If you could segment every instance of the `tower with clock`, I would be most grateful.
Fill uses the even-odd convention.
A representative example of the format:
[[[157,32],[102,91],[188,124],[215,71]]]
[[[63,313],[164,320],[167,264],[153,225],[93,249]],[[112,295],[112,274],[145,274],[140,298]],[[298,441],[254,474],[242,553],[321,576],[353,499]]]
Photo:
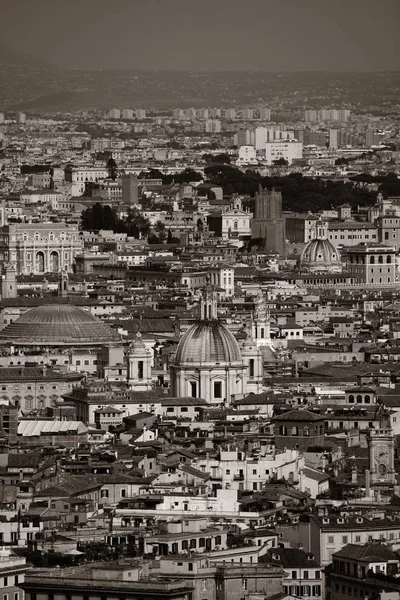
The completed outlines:
[[[371,480],[371,484],[379,485],[394,485],[396,482],[396,475],[394,465],[394,453],[395,439],[393,431],[391,427],[390,415],[381,403],[377,408],[376,416],[379,417],[379,428],[370,429],[368,437],[369,457],[369,465]]]

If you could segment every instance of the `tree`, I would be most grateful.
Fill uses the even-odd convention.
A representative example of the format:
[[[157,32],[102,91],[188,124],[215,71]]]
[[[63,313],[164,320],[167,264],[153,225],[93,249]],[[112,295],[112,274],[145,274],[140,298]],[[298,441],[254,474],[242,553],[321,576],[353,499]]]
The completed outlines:
[[[164,223],[158,220],[155,225],[153,229],[153,233],[158,237],[159,243],[164,243],[167,237],[166,229]]]
[[[107,205],[105,206],[97,203],[82,212],[81,223],[81,227],[83,230],[96,231],[103,229],[109,229],[114,231],[118,231],[118,222],[119,220],[114,209]]]
[[[288,161],[283,157],[280,157],[280,158],[273,161],[274,166],[275,165],[279,165],[286,166],[288,165]]]
[[[148,235],[151,229],[150,225],[150,221],[140,213],[138,209],[134,207],[129,207],[127,217],[125,223],[126,232],[129,236],[137,238]]]

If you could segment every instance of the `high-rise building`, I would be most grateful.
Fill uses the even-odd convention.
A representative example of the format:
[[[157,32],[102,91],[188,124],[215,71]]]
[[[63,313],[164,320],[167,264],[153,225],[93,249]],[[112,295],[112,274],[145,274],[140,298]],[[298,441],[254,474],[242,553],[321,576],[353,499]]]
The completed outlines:
[[[212,108],[211,110],[210,108],[210,113],[209,113],[211,118],[221,118],[222,112],[220,108]]]
[[[3,123],[4,123],[5,117],[4,113],[2,112],[0,112],[0,124]]]
[[[337,129],[330,129],[329,132],[329,147],[330,149],[334,149],[338,148],[339,144],[339,140],[338,139],[339,135],[339,130]]]
[[[260,120],[269,121],[271,120],[271,110],[267,108],[260,108],[259,111],[259,116]]]
[[[244,129],[240,129],[234,136],[234,145],[238,147],[244,146],[255,145],[255,132],[248,129],[242,130]]]
[[[316,122],[317,120],[317,111],[312,109],[310,110],[306,110],[305,113],[304,120],[307,122]]]
[[[305,122],[315,122],[336,121],[344,123],[347,122],[350,116],[350,110],[346,109],[322,109],[317,111],[313,109],[305,111]]]
[[[255,140],[255,146],[256,150],[261,150],[265,149],[265,145],[267,142],[269,138],[268,137],[268,132],[269,132],[268,128],[264,127],[257,127],[255,130],[254,134]]]
[[[205,132],[208,133],[220,133],[221,131],[221,121],[218,119],[206,119],[205,124]]]
[[[114,108],[110,110],[109,113],[110,118],[115,119],[120,119],[121,117],[121,113],[120,109]]]
[[[309,129],[305,129],[303,132],[303,145],[315,145],[321,147],[326,147],[329,140],[328,138],[328,134],[326,131],[322,130],[313,131]],[[301,141],[300,139],[297,141]]]
[[[255,213],[251,225],[251,235],[252,239],[260,239],[264,240],[264,247],[267,252],[276,252],[283,256],[285,255],[286,243],[286,225],[285,220],[282,216],[282,194],[274,189],[268,190],[260,188],[255,198]]]
[[[188,121],[192,122],[196,120],[196,110],[193,108],[187,108],[189,109],[185,109],[184,113],[185,117],[185,120]]]
[[[24,124],[26,121],[26,114],[22,112],[19,112],[17,113],[16,122],[20,124]]]
[[[251,108],[244,108],[242,112],[242,118],[246,120],[252,120],[254,117],[254,110]]]
[[[136,176],[129,174],[122,176],[122,195],[123,203],[127,205],[131,205],[138,204],[138,180]]]
[[[122,118],[125,119],[132,119],[133,117],[133,110],[131,109],[123,109],[122,114]]]
[[[350,110],[347,109],[343,109],[336,112],[338,112],[338,120],[343,123],[348,121],[348,120],[350,116]]]
[[[196,117],[199,119],[205,119],[209,118],[209,110],[204,108],[200,109],[197,109],[196,112]]]
[[[141,120],[146,118],[146,110],[142,109],[136,109],[135,112],[136,119]]]
[[[185,116],[183,109],[177,108],[179,109],[174,109],[172,114],[173,118],[179,120],[183,120]]]
[[[225,110],[225,118],[229,120],[232,120],[236,118],[236,111],[234,108],[230,108]]]

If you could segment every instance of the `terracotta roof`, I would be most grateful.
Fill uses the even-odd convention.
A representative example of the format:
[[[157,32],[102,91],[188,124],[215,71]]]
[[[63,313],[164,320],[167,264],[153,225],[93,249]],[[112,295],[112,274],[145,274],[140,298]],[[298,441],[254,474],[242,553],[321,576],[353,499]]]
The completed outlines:
[[[325,417],[321,415],[311,412],[305,409],[293,409],[276,416],[271,420],[280,422],[285,421],[291,421],[289,422],[296,421],[304,422],[317,421],[324,421]]]
[[[334,553],[335,557],[346,558],[371,562],[371,561],[382,562],[390,561],[394,560],[397,561],[397,557],[388,547],[383,544],[371,542],[364,545],[354,544],[348,544],[338,551]]]

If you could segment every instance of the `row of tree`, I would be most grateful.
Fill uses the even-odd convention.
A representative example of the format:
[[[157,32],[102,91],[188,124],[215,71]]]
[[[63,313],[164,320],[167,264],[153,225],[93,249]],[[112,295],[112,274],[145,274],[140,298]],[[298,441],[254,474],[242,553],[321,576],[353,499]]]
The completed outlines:
[[[172,243],[176,241],[172,236],[170,231],[167,232],[164,224],[159,220],[152,226],[149,220],[136,208],[129,208],[126,218],[121,219],[115,209],[107,205],[102,205],[97,203],[82,212],[81,223],[81,229],[88,231],[111,230],[117,233],[126,233],[129,237],[140,238],[147,238],[148,242],[156,244],[165,242]]]

